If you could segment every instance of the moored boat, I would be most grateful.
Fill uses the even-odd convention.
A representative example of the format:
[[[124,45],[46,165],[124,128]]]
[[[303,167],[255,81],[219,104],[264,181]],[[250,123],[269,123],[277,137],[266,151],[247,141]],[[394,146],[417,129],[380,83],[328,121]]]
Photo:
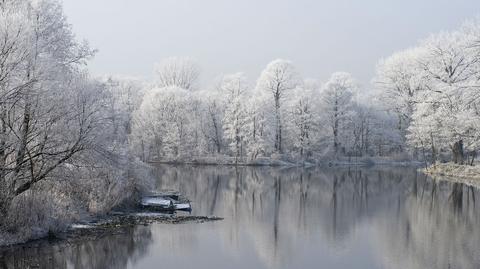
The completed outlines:
[[[156,194],[154,195],[150,195],[142,197],[140,204],[141,208],[157,211],[173,211],[177,210],[186,211],[191,211],[192,209],[191,204],[188,200],[183,198],[177,194]]]

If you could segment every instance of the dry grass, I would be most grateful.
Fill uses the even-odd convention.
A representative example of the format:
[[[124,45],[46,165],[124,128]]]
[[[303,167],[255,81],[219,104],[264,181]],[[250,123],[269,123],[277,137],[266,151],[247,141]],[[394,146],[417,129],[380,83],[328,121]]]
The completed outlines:
[[[480,166],[459,165],[452,163],[441,163],[427,168],[423,168],[422,172],[435,177],[439,177],[439,179],[444,179],[449,181],[465,183],[466,184],[476,186],[480,186]]]

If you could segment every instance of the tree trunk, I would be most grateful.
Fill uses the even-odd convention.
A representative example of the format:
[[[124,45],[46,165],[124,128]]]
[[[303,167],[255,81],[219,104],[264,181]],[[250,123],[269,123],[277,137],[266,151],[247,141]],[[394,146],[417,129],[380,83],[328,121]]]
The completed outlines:
[[[221,152],[221,136],[219,128],[219,123],[218,125],[217,120],[215,116],[215,113],[211,112],[211,117],[215,133],[215,141],[216,153],[220,154]]]
[[[30,130],[30,125],[31,113],[30,104],[27,100],[27,102],[25,105],[24,111],[24,115],[22,125],[21,138],[19,148],[17,152],[16,166],[17,168],[16,172],[18,173],[18,171],[20,168],[23,162],[25,156],[27,145],[28,137]]]
[[[1,113],[0,140],[0,218],[4,219],[8,210],[11,192],[10,190],[11,188],[7,181],[5,168],[6,162],[6,146],[7,120],[7,113],[5,105],[2,105],[1,109],[2,109]],[[2,223],[0,220],[0,226]]]
[[[337,153],[339,148],[338,135],[338,120],[335,120],[333,129],[334,147],[335,154]]]
[[[338,101],[336,98],[335,102],[334,111],[334,123],[333,128],[334,148],[335,154],[337,154],[339,146],[338,137],[339,119],[338,110]]]
[[[435,146],[433,137],[433,133],[432,132],[430,136],[431,142],[432,158],[432,165],[435,167],[437,160],[437,152]]]
[[[278,140],[278,152],[281,153],[282,153],[282,125],[280,117],[279,116],[278,124],[279,122],[278,137],[279,137]]]
[[[275,144],[275,149],[278,153],[282,153],[282,128],[280,112],[280,98],[279,96],[275,96],[275,119],[276,123]]]
[[[459,164],[463,165],[464,163],[464,153],[463,144],[463,140],[458,140],[460,141],[455,142],[453,146],[451,147],[453,155],[453,160],[455,164]]]
[[[477,154],[478,153],[474,150],[470,152],[471,157],[470,166],[473,166],[474,165],[474,161]]]

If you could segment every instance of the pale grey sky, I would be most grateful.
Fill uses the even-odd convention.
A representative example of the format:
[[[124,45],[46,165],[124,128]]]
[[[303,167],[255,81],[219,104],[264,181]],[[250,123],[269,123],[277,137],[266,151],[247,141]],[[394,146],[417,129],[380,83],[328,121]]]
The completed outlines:
[[[66,14],[78,37],[89,41],[99,52],[89,66],[94,74],[113,74],[151,77],[154,63],[170,56],[189,56],[197,60],[202,68],[202,81],[207,84],[217,75],[241,71],[245,72],[252,81],[256,80],[261,70],[273,59],[282,58],[291,60],[304,77],[326,80],[332,71],[348,71],[367,87],[373,75],[376,62],[395,51],[413,46],[418,40],[438,31],[455,29],[466,19],[474,18],[480,14],[480,0],[329,0],[134,0],[63,0]]]

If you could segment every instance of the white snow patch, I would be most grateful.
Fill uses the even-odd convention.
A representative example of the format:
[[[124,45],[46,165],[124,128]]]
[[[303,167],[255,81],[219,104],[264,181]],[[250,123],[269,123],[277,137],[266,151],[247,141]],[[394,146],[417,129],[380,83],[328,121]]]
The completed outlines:
[[[161,213],[157,212],[138,212],[140,213],[136,213],[132,214],[135,216],[142,217],[152,217],[171,216],[170,214]]]
[[[70,227],[74,229],[88,229],[93,227],[92,225],[80,224],[72,224]]]
[[[178,204],[174,204],[175,209],[179,210],[182,209],[190,209],[191,207],[192,206],[188,203],[180,203]]]
[[[172,206],[172,201],[168,199],[166,199],[159,197],[143,197],[142,200],[141,204],[144,206],[159,206],[168,207]]]

